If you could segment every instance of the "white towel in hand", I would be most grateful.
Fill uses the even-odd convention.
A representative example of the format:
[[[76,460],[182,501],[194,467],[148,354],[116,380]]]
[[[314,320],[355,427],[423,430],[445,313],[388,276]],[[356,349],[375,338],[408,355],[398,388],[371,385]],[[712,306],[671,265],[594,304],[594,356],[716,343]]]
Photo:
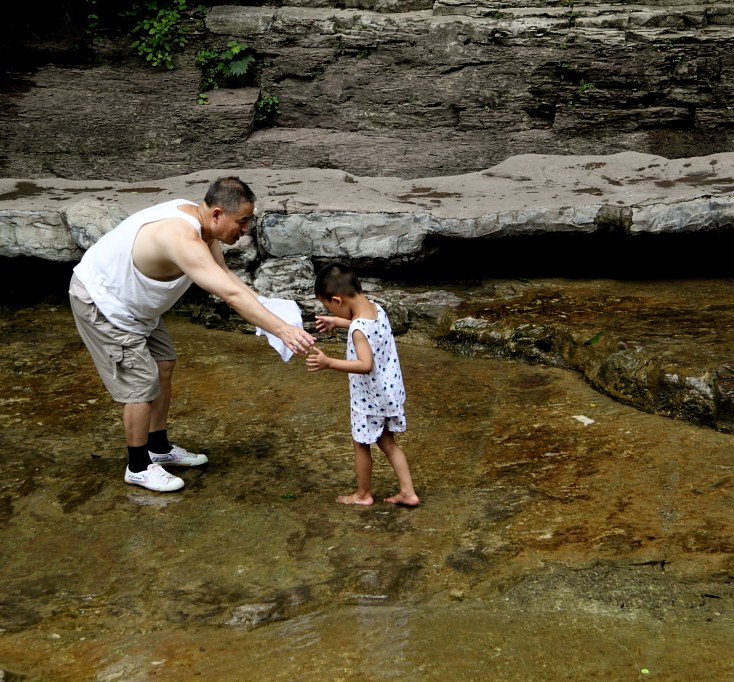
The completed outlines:
[[[303,323],[300,309],[296,302],[288,299],[268,298],[262,296],[258,296],[259,302],[267,309],[279,317],[287,323],[294,326],[303,327]],[[265,335],[269,343],[279,354],[284,362],[288,362],[294,353],[287,347],[280,338],[261,329],[262,328],[256,327],[256,335]]]

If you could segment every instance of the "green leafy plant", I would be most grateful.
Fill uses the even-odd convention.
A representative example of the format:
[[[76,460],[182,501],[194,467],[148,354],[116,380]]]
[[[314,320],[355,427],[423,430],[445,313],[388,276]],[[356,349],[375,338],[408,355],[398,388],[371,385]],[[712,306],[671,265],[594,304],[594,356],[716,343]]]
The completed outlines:
[[[579,83],[578,90],[579,94],[583,94],[591,90],[597,89],[594,83],[588,82],[583,80]]]
[[[100,18],[96,8],[97,0],[86,0],[87,10],[86,18],[87,22],[86,30],[89,34],[93,34],[100,29]]]
[[[266,96],[260,98],[255,105],[255,125],[259,128],[268,127],[272,125],[276,117],[281,113],[280,108],[280,102],[278,96]]]
[[[563,0],[563,4],[569,7],[570,11],[563,16],[567,21],[567,27],[572,28],[576,25],[576,21],[580,14],[574,11],[575,0]]]
[[[601,331],[593,336],[585,340],[583,343],[584,346],[591,346],[597,344],[601,340],[604,335],[605,331]]]
[[[78,27],[78,41],[76,45],[78,49],[83,50],[98,41],[101,28],[101,21],[99,8],[97,6],[97,0],[84,0],[80,7],[82,13],[79,17],[76,23]],[[69,20],[73,21],[77,18],[69,16]]]
[[[560,80],[570,80],[570,73],[572,69],[572,65],[568,63],[564,62],[558,62],[555,67],[555,70]]]
[[[236,87],[244,85],[256,60],[252,50],[248,45],[231,40],[224,49],[203,49],[196,54],[195,62],[202,72],[199,89],[203,92],[221,87]]]
[[[130,46],[155,67],[173,69],[173,56],[176,51],[181,49],[186,45],[188,29],[182,22],[182,15],[187,9],[187,0],[174,0],[165,6],[159,6],[157,1],[153,0],[145,3],[142,10],[144,14],[133,27],[132,34],[137,37]]]

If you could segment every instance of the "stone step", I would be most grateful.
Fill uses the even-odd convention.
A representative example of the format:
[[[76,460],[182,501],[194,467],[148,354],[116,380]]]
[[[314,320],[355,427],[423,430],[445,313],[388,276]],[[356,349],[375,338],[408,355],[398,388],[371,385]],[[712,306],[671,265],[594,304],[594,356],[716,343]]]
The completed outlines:
[[[446,34],[457,34],[464,44],[516,46],[551,45],[564,41],[602,43],[621,46],[632,40],[647,41],[666,40],[670,43],[696,39],[696,32],[703,32],[713,40],[728,41],[734,39],[734,3],[718,7],[715,15],[699,7],[674,10],[643,8],[632,10],[626,7],[578,8],[570,19],[568,8],[547,8],[541,12],[526,8],[498,16],[487,16],[480,7],[455,4],[450,0],[439,0],[433,10],[387,14],[368,11],[302,7],[215,7],[207,18],[207,27],[212,33],[245,39],[256,49],[266,54],[274,50],[300,48],[319,54],[326,50],[336,53],[362,49],[374,49],[378,46],[415,45],[417,54],[431,33],[441,42]]]
[[[639,0],[622,0],[600,6],[596,0],[579,0],[572,2],[565,0],[457,0],[453,3],[446,3],[439,0],[346,0],[338,5],[332,0],[283,0],[282,7],[303,7],[332,9],[365,10],[379,12],[409,12],[421,10],[432,10],[437,7],[452,4],[457,7],[475,8],[486,15],[509,15],[531,9],[544,11],[553,8],[576,13],[591,9],[600,9],[604,11],[618,11],[626,9],[633,11],[641,11],[653,8],[688,8],[692,11],[705,10],[714,20],[723,13],[727,13],[726,4],[715,0],[702,0],[696,3],[689,0],[650,0],[642,4]]]
[[[236,109],[248,119],[248,126],[251,132],[253,123],[255,106],[260,94],[260,89],[253,87],[246,87],[244,88],[221,88],[207,92],[207,105],[213,113],[223,112],[232,108]]]
[[[511,14],[517,11],[532,10],[561,9],[567,12],[581,12],[585,10],[617,11],[626,9],[640,11],[654,8],[664,10],[688,8],[692,10],[704,9],[713,14],[719,13],[722,7],[729,3],[716,0],[703,0],[696,2],[689,0],[651,0],[644,2],[637,0],[619,0],[615,2],[600,3],[595,0],[470,0],[464,0],[464,4],[468,6],[473,5],[484,8],[488,11],[503,14]]]
[[[574,9],[586,7],[594,7],[598,8],[622,6],[634,6],[648,8],[653,7],[708,6],[712,8],[725,4],[717,0],[702,0],[695,2],[688,0],[648,0],[644,2],[637,0],[618,0],[601,4],[596,0],[477,0],[484,2],[487,6],[494,5],[500,11],[527,8],[538,8],[561,7],[567,9]]]
[[[734,153],[670,160],[657,156],[628,152],[609,156],[525,155],[513,157],[481,172],[461,175],[404,179],[385,175],[360,177],[336,169],[219,168],[146,182],[75,181],[50,178],[28,181],[0,178],[0,256],[30,256],[54,260],[74,260],[93,240],[90,225],[98,237],[120,220],[114,208],[129,213],[174,197],[202,196],[210,182],[225,173],[248,179],[258,198],[258,241],[263,258],[343,258],[401,264],[421,259],[431,247],[430,239],[460,240],[464,243],[518,236],[614,234],[621,238],[662,235],[730,233],[734,225]]]
[[[339,6],[344,9],[355,10],[365,10],[384,13],[392,13],[409,12],[423,10],[431,10],[433,7],[433,0],[345,0],[345,2]],[[285,7],[335,8],[333,0],[286,0],[281,4]]]
[[[237,35],[259,34],[265,31],[273,31],[291,33],[293,29],[310,24],[321,34],[331,31],[335,35],[355,26],[366,28],[372,21],[385,28],[385,20],[371,15],[389,14],[391,23],[402,25],[441,16],[462,16],[485,19],[499,24],[513,32],[524,29],[528,25],[543,29],[598,27],[621,30],[658,27],[684,29],[724,26],[734,26],[734,3],[722,2],[680,3],[673,1],[645,4],[567,4],[563,1],[553,5],[522,3],[511,7],[493,0],[440,0],[430,3],[419,0],[358,0],[358,6],[335,7],[324,0],[289,0],[282,7],[214,6],[206,18],[207,28],[214,33]],[[310,33],[301,33],[304,41],[312,37]]]
[[[531,17],[563,17],[580,27],[588,20],[607,18],[611,25],[622,26],[645,26],[656,25],[674,27],[701,27],[715,25],[734,25],[734,3],[719,3],[663,2],[644,4],[638,2],[613,4],[579,3],[568,4],[564,2],[552,5],[523,3],[513,7],[493,0],[435,0],[433,11],[435,15],[458,14],[509,21],[516,20],[527,20]]]

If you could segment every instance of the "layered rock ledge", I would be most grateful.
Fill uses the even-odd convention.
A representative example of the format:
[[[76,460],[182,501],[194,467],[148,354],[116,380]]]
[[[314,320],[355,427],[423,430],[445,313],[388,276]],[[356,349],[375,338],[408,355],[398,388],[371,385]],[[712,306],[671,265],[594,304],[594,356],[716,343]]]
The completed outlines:
[[[143,183],[50,179],[0,179],[0,256],[30,256],[59,261],[75,261],[98,233],[108,230],[125,213],[175,197],[200,200],[211,180],[224,175],[238,175],[251,184],[258,196],[259,223],[256,236],[261,259],[293,257],[371,260],[387,264],[418,260],[424,255],[430,237],[473,241],[516,236],[611,233],[626,237],[727,231],[734,225],[734,152],[676,160],[631,152],[605,156],[580,156],[519,155],[478,173],[407,180],[395,177],[360,177],[339,171],[320,169],[273,170],[251,169],[217,169]],[[233,250],[247,250],[249,239]]]

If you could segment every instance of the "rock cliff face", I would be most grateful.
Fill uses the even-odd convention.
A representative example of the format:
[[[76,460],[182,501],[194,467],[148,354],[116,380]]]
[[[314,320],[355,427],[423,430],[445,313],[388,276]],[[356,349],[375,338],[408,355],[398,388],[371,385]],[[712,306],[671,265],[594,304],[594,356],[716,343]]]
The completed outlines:
[[[630,150],[676,159],[734,150],[734,3],[709,0],[685,3],[680,0],[608,4],[546,0],[435,0],[349,0],[338,4],[321,0],[289,0],[281,7],[216,6],[207,15],[207,34],[192,42],[172,73],[123,61],[120,45],[99,50],[102,63],[79,65],[46,64],[32,70],[9,69],[2,94],[0,176],[21,178],[54,176],[72,179],[148,180],[213,168],[333,168],[364,176],[428,177],[479,171],[517,154],[606,154]],[[192,57],[207,39],[246,41],[260,53],[260,89],[217,92],[209,106],[196,105],[199,76]],[[253,105],[260,94],[279,97],[281,113],[275,127],[253,132]]]
[[[342,10],[321,7],[321,0],[304,0],[278,8],[216,7],[206,21],[210,30],[244,39],[268,55],[269,65],[263,72],[262,88],[282,101],[280,124],[290,131],[311,128],[313,136],[286,134],[277,129],[254,135],[245,162],[273,167],[289,163],[339,168],[364,175],[395,175],[410,177],[481,170],[520,153],[609,153],[632,149],[676,158],[732,149],[734,77],[734,4],[708,2],[682,4],[676,0],[642,5],[582,3],[464,1],[357,3]]]

